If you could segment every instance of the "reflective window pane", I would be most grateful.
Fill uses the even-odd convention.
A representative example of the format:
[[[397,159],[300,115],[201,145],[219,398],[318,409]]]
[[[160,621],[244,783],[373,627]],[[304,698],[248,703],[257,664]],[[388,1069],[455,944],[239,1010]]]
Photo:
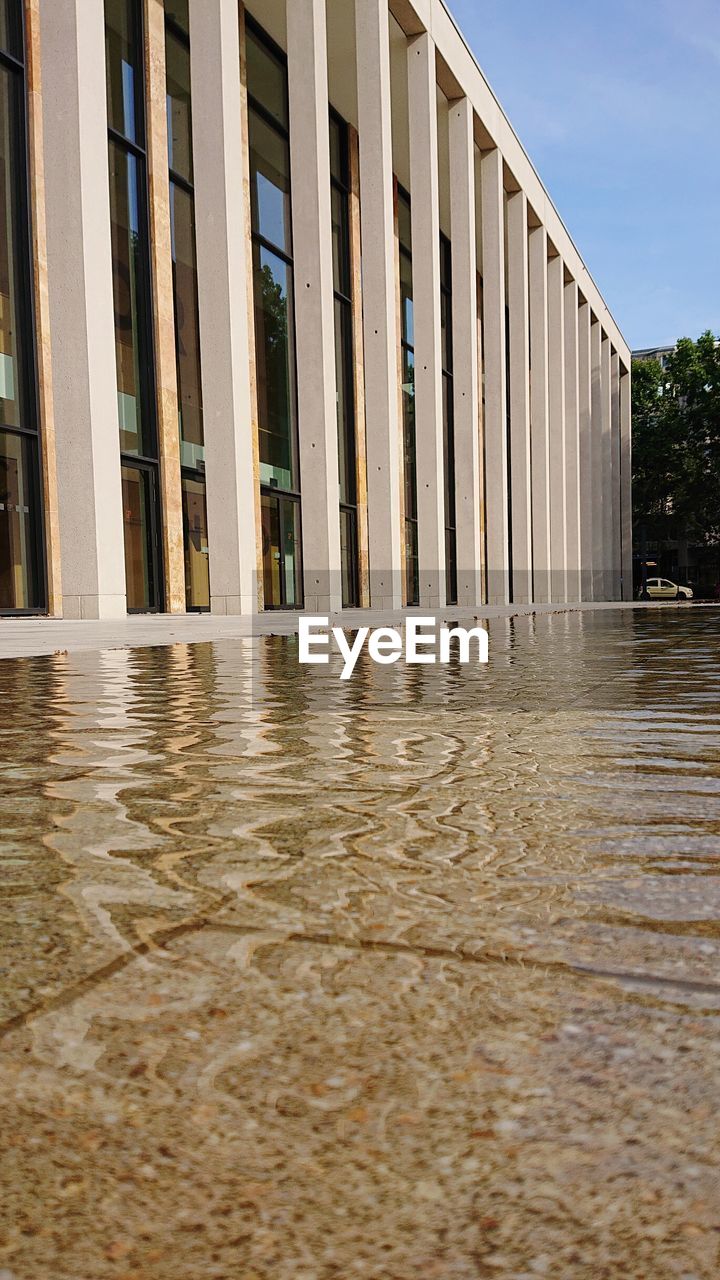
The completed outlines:
[[[0,425],[35,426],[27,418],[23,404],[24,378],[24,357],[21,322],[23,302],[29,314],[29,301],[26,297],[26,284],[21,267],[20,242],[20,222],[18,201],[23,175],[19,162],[21,154],[18,111],[21,82],[14,73],[0,67],[0,215],[2,230],[0,237]]]
[[[151,356],[145,319],[149,297],[147,274],[146,235],[140,214],[144,204],[144,194],[140,191],[143,175],[137,158],[111,142],[109,147],[111,224],[116,360],[121,451],[154,457],[153,419],[148,386]]]
[[[165,11],[166,17],[170,18],[185,34],[189,36],[189,13],[188,0],[165,0]]]
[[[254,293],[258,406],[260,441],[260,470],[262,483],[285,489],[293,489],[295,478],[294,441],[294,359],[292,329],[292,274],[287,265],[266,249],[254,245]]]
[[[178,387],[182,466],[195,469],[205,458],[204,442],[197,269],[193,197],[175,184],[170,183],[173,271]]]
[[[412,353],[406,350],[403,354],[403,378],[402,391],[404,439],[405,513],[408,518],[415,518],[417,514],[416,471],[416,455],[414,357]]]
[[[17,59],[22,59],[22,19],[21,0],[0,0],[0,48]]]
[[[264,598],[265,608],[281,607],[281,559],[280,512],[278,500],[273,495],[261,494],[262,550]]]
[[[250,111],[249,116],[249,130],[252,226],[254,231],[289,256],[292,252],[289,149],[286,140],[266,123],[257,113]]]
[[[297,502],[281,498],[282,538],[282,570],[284,579],[285,603],[287,607],[300,607],[302,603],[302,592],[300,579],[301,563],[300,507]]]
[[[133,141],[141,143],[143,130],[142,100],[143,94],[142,33],[139,0],[105,0],[106,59],[108,122],[111,128]]]
[[[127,599],[127,610],[145,611],[156,607],[156,588],[152,552],[153,538],[154,482],[150,472],[133,467],[123,466],[121,470]]]
[[[351,292],[350,271],[350,255],[347,198],[346,194],[333,186],[331,193],[332,236],[333,258],[333,271],[334,289],[349,298]]]
[[[457,604],[457,568],[456,535],[455,529],[446,529],[445,536],[446,593],[447,604]]]
[[[405,525],[405,567],[407,604],[411,605],[419,603],[419,572],[418,549],[418,521],[406,518]]]
[[[190,76],[190,51],[185,45],[168,31],[166,41],[167,104],[169,168],[191,184],[193,180],[191,95]]]
[[[38,487],[36,480],[38,468],[37,443],[34,439],[0,430],[0,610],[38,609],[43,606],[40,566],[39,567],[36,532],[40,527],[40,513]]]
[[[345,130],[337,118],[331,115],[329,128],[330,138],[330,165],[332,177],[343,185],[347,185],[346,170],[346,157]]]
[[[401,322],[402,326],[402,341],[411,346],[414,346],[414,317],[412,267],[412,261],[405,253],[401,252],[400,257]]]
[[[356,514],[354,510],[340,509],[341,580],[342,594],[342,604],[344,608],[358,605],[357,576],[357,541]]]
[[[283,62],[274,55],[269,48],[256,37],[250,26],[246,33],[247,87],[249,95],[260,103],[268,114],[286,130],[288,126],[287,96],[286,87],[286,68]]]
[[[266,608],[302,607],[300,508],[299,502],[278,495],[263,493],[261,499],[262,543],[264,598]]]
[[[399,240],[402,247],[410,254],[412,253],[412,241],[411,210],[409,198],[402,193],[399,193],[398,200],[398,228]]]
[[[335,303],[335,341],[339,471],[340,502],[354,506],[356,500],[356,469],[353,402],[351,318],[349,305],[336,298]]]
[[[189,610],[208,610],[210,606],[209,557],[207,522],[206,491],[205,481],[182,476],[182,487],[185,565],[186,605]]]
[[[441,334],[442,366],[445,371],[452,372],[453,363],[452,344],[452,338],[451,295],[443,289],[441,293]]]

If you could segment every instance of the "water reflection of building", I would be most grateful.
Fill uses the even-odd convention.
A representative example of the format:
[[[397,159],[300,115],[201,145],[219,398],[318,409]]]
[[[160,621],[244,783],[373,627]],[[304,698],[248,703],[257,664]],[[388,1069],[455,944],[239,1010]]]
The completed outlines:
[[[0,207],[7,232],[0,240],[0,610],[111,617],[129,610],[251,612],[258,608],[467,604],[619,597],[630,592],[630,353],[528,159],[441,0],[246,0],[0,0]]]

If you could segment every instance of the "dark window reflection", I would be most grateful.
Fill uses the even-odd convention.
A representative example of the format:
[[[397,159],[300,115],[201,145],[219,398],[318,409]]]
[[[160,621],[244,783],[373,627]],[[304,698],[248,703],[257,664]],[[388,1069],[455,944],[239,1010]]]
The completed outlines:
[[[294,304],[287,96],[287,69],[284,57],[251,21],[247,25],[247,79],[249,117],[251,218],[253,246],[253,279],[263,545],[263,577],[266,607],[292,607],[300,604],[300,506],[297,497],[301,483],[297,458],[297,399],[294,342]],[[292,499],[279,496],[283,492],[294,495]]]
[[[418,529],[415,404],[414,329],[411,220],[410,197],[401,190],[398,196],[398,224],[400,259],[403,436],[404,444],[405,549],[406,595],[408,604],[419,604]]]
[[[3,222],[0,237],[0,425],[30,426],[22,405],[25,379],[24,327],[21,317],[21,308],[28,305],[24,265],[25,254],[23,208],[19,198],[24,181],[24,169],[22,162],[20,119],[22,81],[20,76],[0,65],[0,216]]]
[[[456,520],[454,418],[453,389],[452,298],[452,266],[450,242],[441,235],[440,254],[441,276],[441,336],[442,358],[443,426],[445,541],[446,594],[447,602],[452,604],[457,603],[457,567]]]
[[[0,49],[17,61],[0,64],[0,611],[42,610],[45,606],[39,440],[35,385],[32,296],[32,272],[29,228],[25,133],[25,79],[23,70],[22,7],[19,0],[0,0]]]
[[[105,22],[108,120],[109,127],[135,143],[141,139],[144,128],[143,117],[143,93],[142,46],[139,11],[137,5],[126,0],[105,0]]]
[[[350,241],[349,145],[347,125],[332,112],[330,122],[330,148],[333,278],[334,282],[336,383],[339,475],[342,602],[344,607],[359,604],[355,414],[353,327],[351,292],[352,267]]]
[[[43,608],[43,592],[39,562],[37,532],[41,519],[39,504],[37,442],[34,437],[0,430],[0,610],[14,611]]]
[[[22,19],[21,0],[0,0],[0,49],[22,61]]]
[[[148,222],[147,163],[145,152],[144,89],[144,49],[141,0],[105,0],[111,237],[119,432],[123,482],[127,603],[130,610],[155,610],[162,601],[160,566],[162,559],[159,535],[158,474],[151,279]],[[145,468],[129,465],[135,457],[145,459]]]
[[[123,465],[121,472],[122,484],[127,600],[128,611],[144,612],[154,608],[156,597],[154,575],[154,541],[155,479],[152,471]]]
[[[182,483],[186,600],[188,610],[208,610],[210,605],[209,556],[207,522],[206,488],[203,480],[183,475]]]

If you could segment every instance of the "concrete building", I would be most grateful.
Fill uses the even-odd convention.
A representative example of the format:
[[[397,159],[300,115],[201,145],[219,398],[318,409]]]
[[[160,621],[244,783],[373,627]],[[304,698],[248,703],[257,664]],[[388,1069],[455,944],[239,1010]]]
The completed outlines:
[[[656,360],[665,368],[669,358],[677,348],[673,345],[646,349],[632,350],[632,359],[648,361],[651,360]]]
[[[543,186],[441,0],[0,0],[0,502],[0,612],[116,618],[128,611],[246,613],[267,609],[471,605],[631,597],[630,353]]]

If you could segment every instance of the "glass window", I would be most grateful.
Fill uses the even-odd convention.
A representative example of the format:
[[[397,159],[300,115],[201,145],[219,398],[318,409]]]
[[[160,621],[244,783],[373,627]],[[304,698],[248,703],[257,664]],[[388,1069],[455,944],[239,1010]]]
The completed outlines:
[[[356,511],[341,507],[340,514],[341,577],[342,601],[343,607],[354,606],[358,605],[358,583]]]
[[[288,129],[287,84],[287,77],[285,65],[254,32],[249,25],[246,32],[247,87],[249,95],[258,102],[272,119],[284,129]]]
[[[182,488],[185,566],[186,606],[192,610],[209,610],[210,604],[209,559],[207,520],[206,491],[205,481],[183,475]]]
[[[405,523],[405,570],[407,603],[410,605],[419,603],[419,568],[418,545],[418,521],[406,518]]]
[[[143,69],[137,58],[142,46],[142,35],[140,9],[136,0],[105,0],[106,54],[108,122],[111,129],[135,142],[140,140],[144,131],[143,116]]]
[[[414,317],[412,267],[412,260],[406,253],[401,251],[400,256],[401,321],[402,325],[402,342],[414,347]]]
[[[351,292],[350,271],[350,254],[347,197],[346,193],[333,185],[331,193],[332,230],[333,246],[333,269],[334,287],[336,291],[349,298]]]
[[[37,535],[41,518],[37,479],[38,474],[37,441],[33,437],[0,430],[0,610],[40,609],[44,603],[38,552]]]
[[[109,145],[111,227],[116,359],[121,452],[154,457],[154,420],[147,381],[151,357],[148,332],[144,323],[148,297],[146,237],[140,211],[144,206],[143,177],[138,158],[111,141]]]
[[[415,409],[414,362],[414,353],[406,348],[403,352],[403,383],[402,387],[404,435],[405,443],[405,513],[407,517],[417,518],[416,471]]]
[[[441,337],[442,359],[444,493],[445,523],[446,600],[450,604],[457,603],[455,466],[453,383],[452,379],[453,363],[452,332],[452,303],[451,244],[445,236],[441,236],[440,247],[441,299]],[[505,347],[509,353],[509,342]]]
[[[191,97],[190,74],[190,52],[187,46],[169,31],[166,40],[167,105],[169,166],[171,171],[192,184],[193,178]]]
[[[300,507],[297,501],[274,494],[262,493],[261,499],[264,599],[266,608],[299,607],[301,603]]]
[[[247,84],[251,107],[249,114],[250,177],[256,374],[258,413],[262,523],[263,578],[266,608],[299,607],[302,598],[300,560],[300,506],[298,500],[282,495],[281,491],[298,493],[300,479],[297,458],[295,345],[289,150],[287,139],[287,72],[285,63],[250,21],[247,28]]]
[[[22,22],[20,0],[0,0],[0,48],[17,59],[22,59]]]
[[[165,0],[165,16],[172,21],[189,37],[189,11],[188,0]]]
[[[356,465],[354,427],[354,388],[352,380],[352,344],[351,317],[348,306],[341,299],[335,298],[336,395],[337,401],[339,467],[340,503],[356,505]]]
[[[205,458],[199,325],[199,315],[194,206],[193,195],[171,182],[170,189],[175,322],[181,445],[181,459],[183,466],[195,469]]]
[[[292,329],[293,302],[292,297],[292,272],[286,264],[263,246],[254,245],[254,296],[256,339],[257,384],[260,436],[260,470],[262,483],[285,489],[293,489],[295,477],[294,440],[294,363]]]
[[[398,230],[400,243],[402,247],[407,253],[412,254],[412,238],[411,209],[409,197],[403,192],[399,192],[398,199]]]
[[[3,233],[0,237],[0,425],[15,426],[31,426],[24,403],[25,377],[23,342],[24,328],[20,312],[21,300],[27,289],[22,268],[20,212],[18,197],[22,187],[24,171],[20,169],[19,161],[22,154],[19,111],[20,77],[0,66],[0,211]]]
[[[286,140],[271,127],[256,112],[250,111],[249,116],[249,130],[252,224],[254,232],[287,255],[292,254],[289,149]]]
[[[148,470],[124,465],[121,469],[124,525],[127,607],[129,611],[146,611],[154,608],[156,603],[154,556],[155,531],[153,527],[154,501],[154,475]]]
[[[347,158],[346,129],[339,119],[331,114],[330,121],[330,165],[332,178],[341,185],[347,187],[348,183],[347,176]]]

